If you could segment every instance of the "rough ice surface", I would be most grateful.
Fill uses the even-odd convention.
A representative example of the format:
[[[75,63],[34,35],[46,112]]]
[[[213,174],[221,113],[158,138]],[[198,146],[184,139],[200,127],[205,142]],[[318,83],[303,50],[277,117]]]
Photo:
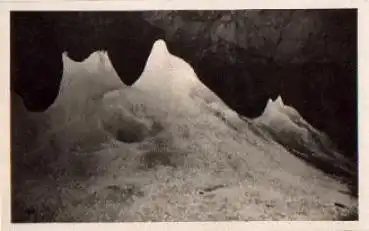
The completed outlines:
[[[350,196],[346,184],[330,176],[293,154],[293,149],[302,152],[308,150],[303,156],[324,159],[329,156],[324,149],[328,147],[328,138],[313,128],[292,108],[284,104],[281,97],[269,101],[263,114],[254,120],[241,117],[228,106],[199,80],[190,65],[180,58],[171,55],[162,39],[155,43],[142,75],[133,86],[127,87],[120,81],[104,52],[96,52],[80,64],[63,55],[64,73],[60,94],[50,109],[44,113],[27,113],[19,103],[17,110],[20,115],[15,128],[20,135],[15,138],[17,156],[14,167],[23,170],[14,180],[15,193],[14,198],[16,211],[15,220],[32,221],[156,221],[291,220],[335,220],[357,206],[357,199]],[[339,167],[346,168],[344,161],[336,161]],[[23,138],[25,129],[31,131],[27,138]],[[22,145],[21,139],[27,139],[27,145]],[[343,205],[337,208],[336,203]]]

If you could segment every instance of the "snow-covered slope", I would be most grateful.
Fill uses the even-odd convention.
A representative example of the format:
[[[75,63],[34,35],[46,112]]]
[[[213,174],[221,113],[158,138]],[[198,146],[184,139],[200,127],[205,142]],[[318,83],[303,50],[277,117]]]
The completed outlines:
[[[242,118],[228,107],[211,91],[199,81],[193,69],[183,60],[170,54],[164,41],[160,40],[155,43],[142,76],[132,87],[124,86],[113,71],[106,56],[98,52],[82,63],[75,63],[64,56],[64,76],[59,97],[47,113],[33,114],[18,110],[19,117],[33,119],[28,123],[13,128],[19,132],[31,125],[44,130],[28,137],[37,141],[26,153],[15,153],[18,173],[14,178],[14,219],[20,221],[187,221],[234,220],[335,220],[357,206],[357,199],[348,196],[348,186],[325,174],[289,152],[286,148],[270,137],[268,127],[278,131],[286,129],[302,135],[302,142],[306,142],[310,134],[306,127],[300,129],[292,119],[297,113],[286,112],[280,99],[267,105],[266,113],[256,121]]]

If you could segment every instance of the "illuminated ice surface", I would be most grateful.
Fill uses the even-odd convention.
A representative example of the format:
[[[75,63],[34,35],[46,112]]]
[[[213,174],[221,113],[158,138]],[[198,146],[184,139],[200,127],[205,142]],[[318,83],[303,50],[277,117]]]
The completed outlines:
[[[29,113],[23,110],[20,101],[16,108],[21,115],[18,119],[14,138],[14,155],[24,155],[13,164],[23,173],[13,179],[15,220],[22,221],[191,221],[256,220],[329,220],[338,219],[357,207],[357,199],[350,196],[348,186],[311,165],[296,154],[300,154],[306,159],[324,161],[349,173],[351,168],[334,148],[327,137],[312,127],[292,108],[284,104],[282,98],[269,101],[264,112],[259,118],[252,120],[238,115],[210,90],[200,82],[191,66],[183,60],[170,54],[163,40],[154,43],[153,49],[140,79],[131,88],[122,84],[111,65],[107,55],[102,52],[95,52],[82,63],[75,63],[64,54],[64,74],[60,94],[50,109],[44,113]],[[20,143],[21,138],[28,142]]]

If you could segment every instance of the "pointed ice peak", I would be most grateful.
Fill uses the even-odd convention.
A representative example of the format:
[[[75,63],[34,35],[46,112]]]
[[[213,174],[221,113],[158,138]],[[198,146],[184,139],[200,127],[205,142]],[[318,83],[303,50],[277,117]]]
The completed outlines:
[[[166,43],[163,39],[159,39],[155,41],[153,45],[153,47],[157,47],[162,49],[163,50],[168,51]]]
[[[65,61],[73,61],[69,58],[68,53],[69,52],[63,52],[62,55],[62,60]]]
[[[90,64],[94,65],[105,64],[108,62],[110,62],[110,60],[108,56],[106,51],[102,51],[101,50],[93,52],[81,63],[89,65]]]
[[[77,62],[72,59],[69,57],[67,52],[63,52],[62,55],[63,62],[66,63],[78,65],[82,66],[85,65],[94,65],[92,66],[101,65],[106,65],[110,63],[110,60],[106,51],[98,50],[100,51],[95,51],[90,54],[87,58],[80,62]]]
[[[280,95],[274,100],[271,98],[269,98],[267,104],[267,108],[282,108],[280,107],[284,108],[285,106],[282,98]]]
[[[274,100],[271,98],[269,98],[263,113],[261,114],[265,116],[269,115],[272,115],[280,113],[285,109],[286,109],[286,106],[285,106],[281,96],[280,95]]]
[[[168,63],[168,60],[170,56],[170,54],[167,48],[165,41],[161,39],[155,41],[153,45],[149,56],[146,62],[146,64],[143,73],[157,72],[166,67]],[[140,80],[141,79],[137,80],[140,81]]]
[[[281,96],[279,95],[275,101],[274,102],[281,106],[284,106],[284,103]]]
[[[160,54],[165,55],[169,53],[167,46],[165,41],[161,39],[155,41],[152,47],[152,49],[151,53],[153,53],[158,54],[156,53],[160,52]]]
[[[82,102],[87,99],[95,98],[113,89],[123,88],[125,85],[116,74],[114,69],[106,52],[100,51],[96,51],[92,53],[83,62],[77,62],[68,57],[66,52],[62,53],[63,63],[63,76],[60,85],[59,93],[55,104],[65,103],[68,105],[77,104],[78,102]],[[73,99],[74,96],[77,99]],[[81,94],[77,97],[75,96]],[[70,101],[75,101],[74,103]]]
[[[99,61],[103,59],[108,59],[107,52],[103,50],[97,50],[99,51],[92,52],[88,58],[87,59],[97,60]]]

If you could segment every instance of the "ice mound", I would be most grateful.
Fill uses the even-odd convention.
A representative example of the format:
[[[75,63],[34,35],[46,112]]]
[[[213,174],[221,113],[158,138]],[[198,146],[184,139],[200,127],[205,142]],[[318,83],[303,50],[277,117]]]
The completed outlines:
[[[26,221],[53,221],[57,222],[88,221],[99,222],[106,221],[135,222],[142,221],[281,220],[310,220],[333,219],[357,205],[357,200],[342,192],[348,188],[345,184],[332,178],[294,155],[284,147],[296,144],[295,138],[302,137],[298,147],[311,147],[311,143],[306,143],[312,136],[311,130],[301,122],[301,116],[289,106],[285,105],[281,97],[269,101],[263,115],[254,121],[242,118],[219,99],[213,92],[200,82],[191,66],[183,60],[170,54],[163,40],[159,40],[154,45],[142,76],[132,87],[126,87],[108,67],[110,65],[106,55],[98,52],[93,54],[83,62],[77,63],[64,56],[64,73],[61,92],[53,107],[30,122],[38,129],[33,135],[38,142],[24,154],[24,136],[24,127],[16,125],[13,129],[17,131],[15,139],[22,139],[16,143],[22,149],[13,148],[12,156],[18,158],[15,167],[19,174],[11,181],[15,188],[12,200],[16,204],[17,220]],[[267,133],[286,138],[282,145],[260,136]],[[347,207],[338,208],[336,202]],[[22,114],[20,105],[17,111]],[[28,214],[33,210],[35,214]]]
[[[160,92],[159,94],[166,98],[169,97],[185,97],[189,95],[191,91],[195,86],[201,84],[191,66],[183,60],[171,54],[168,50],[165,41],[161,40],[157,40],[154,44],[146,65],[141,76],[133,86],[141,90]]]
[[[343,155],[338,152],[335,146],[326,134],[323,133],[316,129],[300,115],[298,111],[292,107],[284,104],[282,97],[278,96],[275,100],[269,99],[262,115],[254,120],[255,124],[261,127],[269,133],[273,138],[275,140],[280,143],[289,150],[298,154],[299,155],[307,156],[307,158],[317,158],[326,161],[334,161],[333,164],[340,168],[340,171],[352,172],[347,168],[348,164]]]

